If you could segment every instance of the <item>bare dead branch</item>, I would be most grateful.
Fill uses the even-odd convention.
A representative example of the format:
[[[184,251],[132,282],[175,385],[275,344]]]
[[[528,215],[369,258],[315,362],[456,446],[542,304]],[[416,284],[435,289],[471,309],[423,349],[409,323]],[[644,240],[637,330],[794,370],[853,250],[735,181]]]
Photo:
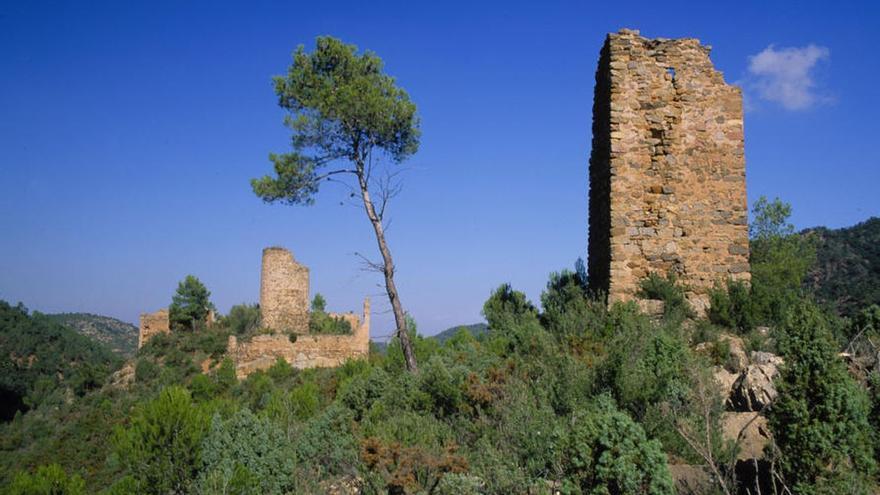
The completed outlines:
[[[367,271],[375,272],[384,273],[385,267],[384,263],[375,262],[360,253],[356,252],[354,254],[361,259],[362,265],[362,270]]]

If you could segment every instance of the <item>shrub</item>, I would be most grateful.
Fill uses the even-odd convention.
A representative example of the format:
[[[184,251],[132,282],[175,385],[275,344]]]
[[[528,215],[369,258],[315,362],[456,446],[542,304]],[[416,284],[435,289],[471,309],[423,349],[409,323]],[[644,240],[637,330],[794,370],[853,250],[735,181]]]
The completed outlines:
[[[307,475],[316,478],[324,478],[328,476],[349,475],[357,474],[359,465],[358,456],[359,448],[351,429],[353,418],[351,412],[342,407],[332,405],[326,409],[319,415],[307,422],[295,444],[295,458]]]
[[[541,296],[543,311],[541,315],[541,323],[551,334],[569,341],[575,338],[604,336],[605,324],[607,309],[605,302],[595,298],[588,297],[585,282],[578,273],[565,270],[558,273],[552,273],[545,289]]]
[[[268,420],[257,418],[248,408],[243,408],[227,420],[223,420],[219,415],[215,415],[202,445],[201,470],[198,481],[199,491],[203,493],[218,493],[217,487],[235,487],[234,492],[241,494],[281,494],[292,488],[293,452],[285,434]]]
[[[667,465],[667,460],[658,441],[648,440],[643,429],[625,413],[617,409],[609,396],[600,396],[590,408],[575,415],[571,432],[567,440],[564,471],[563,492],[574,494],[671,495],[675,493]]]
[[[114,441],[117,454],[123,465],[132,476],[137,484],[139,493],[160,494],[189,492],[199,465],[200,447],[208,426],[208,418],[202,410],[193,405],[189,393],[183,388],[175,386],[164,389],[157,398],[137,408],[128,427],[115,432]]]
[[[711,322],[733,330],[741,334],[747,333],[755,328],[757,317],[749,286],[740,281],[728,281],[725,287],[718,285],[710,291],[710,306],[707,316]]]
[[[326,304],[326,299],[319,293],[314,296],[311,305],[311,310],[309,316],[309,333],[314,334],[341,334],[346,335],[352,333],[352,328],[350,323],[342,317],[332,316],[325,312]]]
[[[3,493],[10,495],[85,495],[86,491],[84,481],[80,476],[75,474],[68,477],[62,468],[56,464],[38,467],[35,473],[21,472],[17,473],[12,482]]]
[[[806,494],[833,493],[869,493],[870,477],[875,471],[868,414],[868,401],[864,393],[849,375],[844,364],[836,355],[833,337],[826,318],[813,303],[801,302],[790,308],[781,328],[778,346],[785,360],[778,383],[779,396],[769,410],[768,421],[781,454],[780,463],[784,475],[794,492]]]
[[[684,288],[680,286],[674,273],[670,271],[665,278],[655,272],[649,273],[648,276],[641,281],[638,296],[648,299],[662,300],[664,303],[664,319],[672,319],[681,320],[688,317],[693,317],[694,313],[685,297]]]
[[[514,291],[509,284],[503,284],[495,290],[484,304],[482,312],[489,325],[490,331],[499,330],[531,321],[536,321],[538,313],[537,309],[526,297],[522,292]]]
[[[223,322],[230,330],[234,335],[242,335],[252,333],[261,327],[261,311],[258,304],[239,304],[231,307],[228,315],[224,318]]]

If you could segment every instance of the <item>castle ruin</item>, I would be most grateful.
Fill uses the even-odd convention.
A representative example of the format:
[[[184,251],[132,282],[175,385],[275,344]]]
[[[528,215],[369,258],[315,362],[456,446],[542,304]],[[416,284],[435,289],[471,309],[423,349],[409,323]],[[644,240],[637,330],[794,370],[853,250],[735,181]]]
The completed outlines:
[[[170,323],[169,312],[167,308],[164,308],[152,313],[141,313],[139,321],[138,350],[150,339],[157,334],[170,332]]]
[[[366,357],[369,353],[370,309],[370,299],[364,299],[362,317],[351,312],[342,314],[328,313],[330,317],[347,321],[352,329],[352,334],[340,335],[325,334],[317,335],[309,334],[309,269],[295,261],[291,252],[281,247],[270,247],[263,250],[261,276],[260,301],[262,333],[241,341],[234,335],[228,336],[227,355],[233,360],[238,378],[244,378],[252,372],[269,368],[280,358],[297,368],[332,367],[341,365],[349,358]],[[156,312],[141,314],[138,349],[155,335],[170,332],[169,313],[166,308]],[[214,320],[214,313],[210,311],[205,325],[210,327]]]
[[[711,48],[700,44],[699,39],[646,39],[637,31],[625,29],[609,35],[601,51],[597,70],[593,112],[593,136],[590,166],[588,267],[591,289],[607,293],[610,302],[635,299],[641,280],[653,271],[663,275],[672,272],[687,289],[688,300],[701,313],[708,305],[707,290],[720,280],[750,280],[744,152],[742,97],[740,88],[726,84],[708,56]]]
[[[279,331],[300,334],[308,333],[309,325],[309,269],[295,261],[291,252],[281,247],[268,247],[263,250],[260,293],[260,304],[263,327]]]
[[[329,313],[331,317],[345,320],[351,325],[352,335],[309,335],[309,269],[296,262],[291,252],[281,247],[270,247],[263,250],[261,278],[260,303],[263,327],[273,333],[253,336],[249,341],[241,342],[233,335],[228,338],[227,353],[234,361],[238,377],[243,378],[254,371],[269,368],[280,358],[297,368],[328,367],[339,366],[350,358],[365,357],[369,354],[370,300],[365,298],[362,318],[352,313],[339,314]]]

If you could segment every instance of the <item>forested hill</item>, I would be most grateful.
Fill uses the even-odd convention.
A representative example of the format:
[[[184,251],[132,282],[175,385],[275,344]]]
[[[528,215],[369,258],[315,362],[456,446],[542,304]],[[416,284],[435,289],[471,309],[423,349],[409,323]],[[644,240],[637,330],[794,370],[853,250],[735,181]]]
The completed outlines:
[[[488,331],[488,325],[485,323],[476,323],[469,325],[461,325],[452,327],[437,334],[432,337],[442,343],[454,336],[463,329],[476,337],[485,333]]]
[[[110,317],[86,313],[60,313],[47,316],[59,323],[72,329],[85,336],[102,343],[121,356],[127,358],[132,357],[137,350],[138,328],[132,324]]]
[[[822,300],[834,303],[843,315],[850,315],[871,304],[880,304],[880,218],[873,217],[865,221],[850,227],[835,229],[820,227],[808,230],[815,236],[817,244],[817,262],[809,274],[807,282],[816,295]]]
[[[0,400],[0,420],[10,420],[17,410],[25,410],[45,401],[60,400],[67,394],[81,395],[101,384],[105,376],[119,363],[119,359],[105,346],[60,324],[50,317],[36,312],[31,315],[22,305],[14,306],[0,300]]]

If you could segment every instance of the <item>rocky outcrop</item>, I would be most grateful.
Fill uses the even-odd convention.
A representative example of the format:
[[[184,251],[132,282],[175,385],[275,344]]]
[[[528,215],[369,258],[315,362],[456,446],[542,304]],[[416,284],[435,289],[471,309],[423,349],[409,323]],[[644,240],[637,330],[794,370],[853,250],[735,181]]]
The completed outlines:
[[[782,363],[782,358],[765,352],[753,352],[751,362],[737,379],[732,388],[732,393],[730,397],[730,402],[736,411],[760,411],[768,405],[778,396],[778,392],[773,382],[779,373],[779,367]]]
[[[763,457],[764,449],[771,437],[766,418],[756,412],[727,412],[722,415],[721,426],[723,438],[734,441],[739,440],[737,456],[737,460],[758,459]]]

